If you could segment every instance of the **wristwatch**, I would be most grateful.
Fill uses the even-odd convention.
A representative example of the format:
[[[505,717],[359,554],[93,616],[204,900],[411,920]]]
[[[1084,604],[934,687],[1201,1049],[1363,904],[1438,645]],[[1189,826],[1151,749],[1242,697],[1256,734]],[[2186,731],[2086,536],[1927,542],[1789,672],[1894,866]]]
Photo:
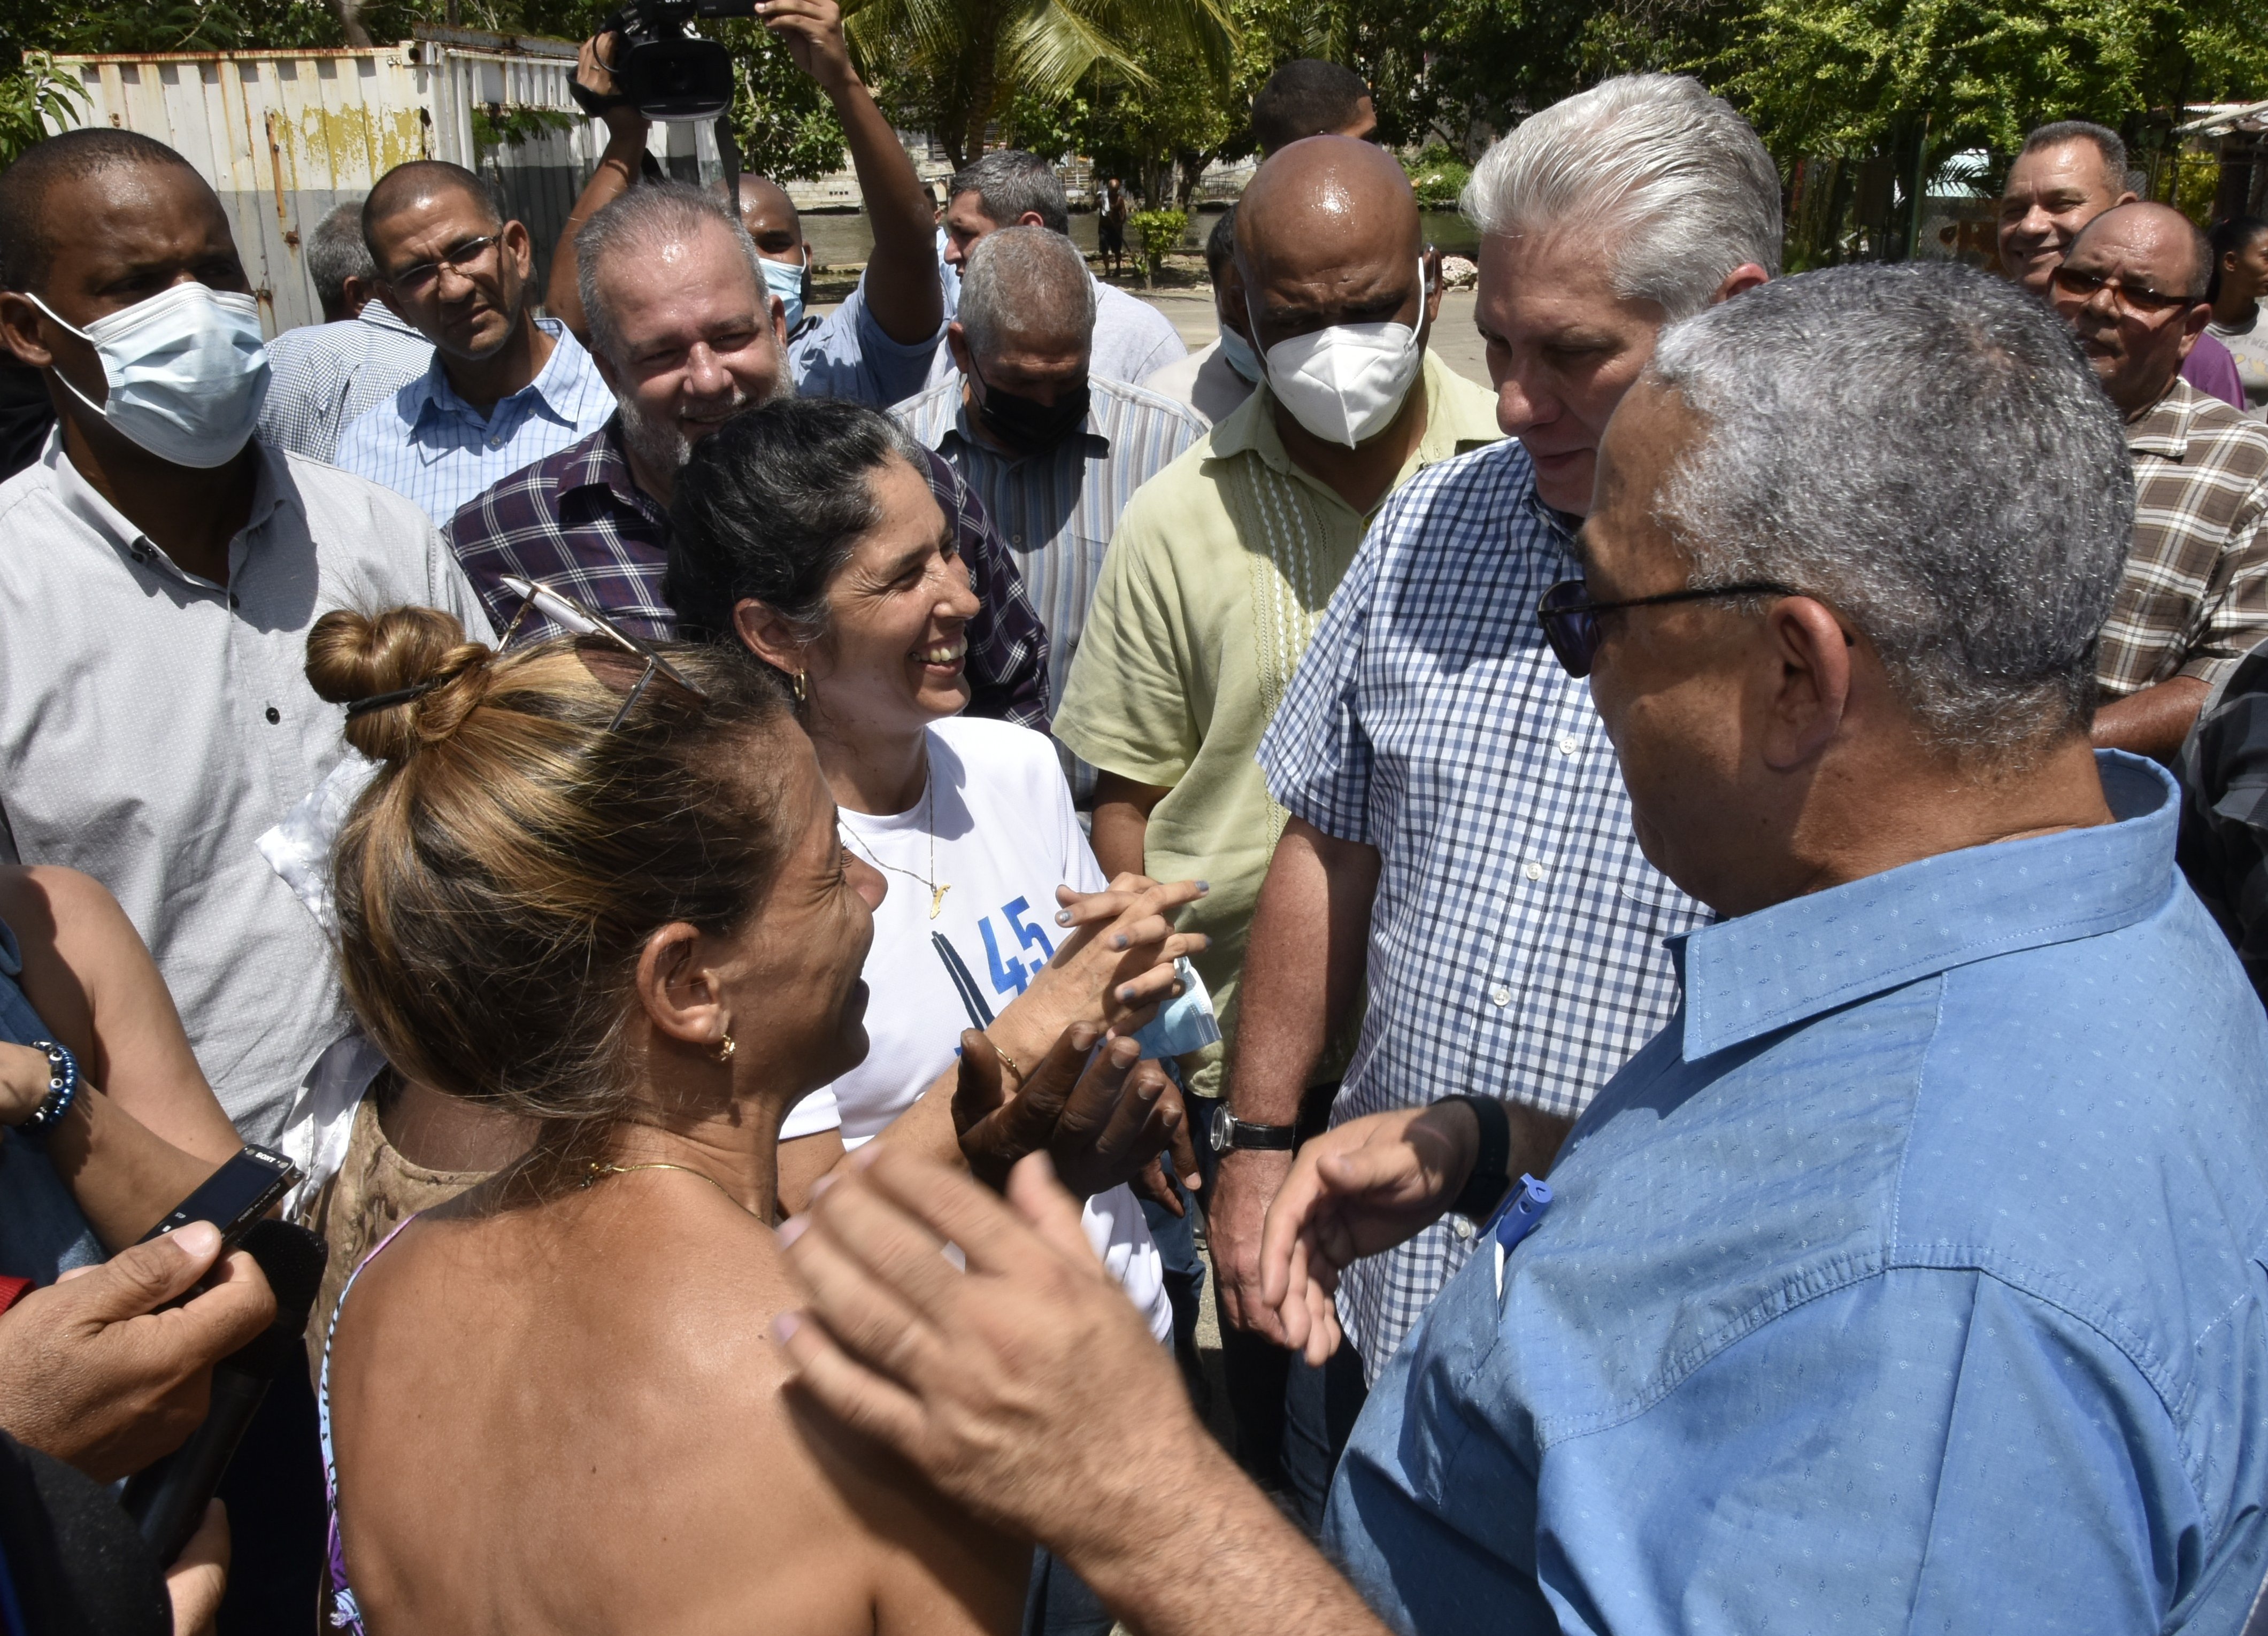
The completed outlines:
[[[1269,1125],[1243,1121],[1233,1117],[1225,1102],[1216,1105],[1209,1138],[1212,1152],[1221,1154],[1238,1149],[1290,1151],[1296,1146],[1297,1127],[1290,1125]]]
[[[1458,1095],[1440,1098],[1443,1102],[1462,1102],[1471,1109],[1479,1125],[1479,1139],[1473,1168],[1458,1197],[1449,1204],[1449,1211],[1481,1224],[1485,1221],[1510,1188],[1510,1123],[1505,1103],[1493,1097]]]

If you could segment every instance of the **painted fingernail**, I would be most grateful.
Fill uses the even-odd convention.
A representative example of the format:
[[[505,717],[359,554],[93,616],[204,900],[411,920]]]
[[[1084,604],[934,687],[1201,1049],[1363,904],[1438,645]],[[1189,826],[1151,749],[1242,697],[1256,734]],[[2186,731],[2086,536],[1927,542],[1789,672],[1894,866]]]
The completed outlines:
[[[1116,992],[1116,996],[1120,1001],[1130,1003],[1135,996],[1135,989],[1131,984],[1120,987]]]
[[[801,1325],[800,1315],[792,1311],[784,1311],[776,1315],[770,1326],[770,1336],[777,1343],[785,1346],[799,1331]]]
[[[1199,880],[1197,884],[1197,890],[1201,893],[1209,893],[1211,888],[1209,881]]]
[[[776,1237],[779,1247],[784,1250],[791,1246],[808,1229],[809,1219],[807,1215],[797,1214],[782,1222],[777,1230]]]
[[[1072,917],[1071,912],[1067,909],[1059,910],[1055,918],[1059,925],[1067,926],[1071,923]]]

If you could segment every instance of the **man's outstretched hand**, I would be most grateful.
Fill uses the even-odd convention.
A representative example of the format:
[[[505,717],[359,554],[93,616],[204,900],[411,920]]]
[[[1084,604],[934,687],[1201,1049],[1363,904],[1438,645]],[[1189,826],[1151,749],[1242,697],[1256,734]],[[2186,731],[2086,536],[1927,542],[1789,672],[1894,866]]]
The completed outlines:
[[[907,1154],[879,1152],[869,1163],[864,1152],[781,1236],[811,1295],[806,1311],[784,1317],[775,1329],[810,1394],[846,1423],[900,1451],[945,1493],[1005,1527],[1064,1549],[1117,1541],[1130,1518],[1169,1515],[1189,1453],[1206,1443],[1170,1358],[1088,1244],[1078,1201],[1057,1184],[1042,1154],[1015,1166],[1004,1202],[972,1180]],[[948,1243],[963,1252],[965,1273],[940,1253]]]
[[[1084,1234],[1079,1203],[1055,1181],[1043,1153],[1022,1160],[1010,1175],[1005,1199],[936,1163],[873,1144],[781,1237],[810,1295],[805,1311],[782,1315],[774,1331],[799,1369],[798,1386],[845,1423],[898,1451],[951,1499],[1056,1551],[1119,1618],[1154,1636],[1298,1631],[1304,1636],[1385,1636],[1350,1587],[1239,1471],[1195,1418],[1169,1354],[1098,1261]],[[963,1251],[965,1273],[940,1253],[948,1243]],[[1211,1542],[1193,1559],[1189,1538]]]
[[[1341,1273],[1354,1260],[1403,1244],[1444,1214],[1465,1185],[1476,1159],[1480,1133],[1477,1118],[1463,1102],[1445,1101],[1418,1109],[1397,1110],[1349,1121],[1303,1144],[1268,1213],[1260,1251],[1262,1302],[1278,1316],[1285,1342],[1318,1367],[1336,1350],[1341,1339],[1334,1298]],[[1547,1172],[1572,1124],[1567,1119],[1511,1104],[1511,1174]]]

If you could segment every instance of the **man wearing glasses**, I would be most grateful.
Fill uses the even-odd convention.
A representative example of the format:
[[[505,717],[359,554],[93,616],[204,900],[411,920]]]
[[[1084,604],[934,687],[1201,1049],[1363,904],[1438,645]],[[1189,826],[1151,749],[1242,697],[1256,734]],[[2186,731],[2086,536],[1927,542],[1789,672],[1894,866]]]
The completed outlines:
[[[2099,649],[2097,675],[2103,704],[2094,723],[2095,744],[2172,760],[2209,694],[2251,647],[2268,638],[2268,430],[2181,378],[2180,371],[2212,313],[2205,298],[2213,257],[2204,236],[2179,212],[2159,203],[2127,203],[2106,211],[2082,228],[2051,275],[2051,297],[2124,419],[2139,493],[2132,551]]]
[[[2139,198],[2139,173],[2130,169],[2128,150],[2117,133],[2091,121],[2071,120],[2045,124],[2030,132],[2007,174],[1999,208],[1998,249],[2003,274],[2043,300],[2050,299],[2051,275],[2080,231],[2099,214]],[[2228,348],[2210,334],[2200,335],[2182,365],[2181,375],[2201,391],[2241,409],[2246,407],[2240,374]]]
[[[613,414],[614,399],[588,354],[557,319],[537,319],[530,238],[521,223],[507,220],[490,184],[453,163],[420,160],[400,165],[379,180],[363,207],[363,230],[387,304],[435,345],[431,367],[347,428],[339,439],[336,463],[416,501],[437,525],[497,481],[596,430]]]

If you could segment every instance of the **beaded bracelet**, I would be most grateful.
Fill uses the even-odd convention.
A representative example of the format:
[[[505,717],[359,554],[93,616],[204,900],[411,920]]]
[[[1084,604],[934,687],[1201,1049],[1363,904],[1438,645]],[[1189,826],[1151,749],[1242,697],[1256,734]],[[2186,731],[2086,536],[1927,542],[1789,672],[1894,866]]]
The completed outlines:
[[[16,1128],[26,1133],[40,1133],[52,1128],[66,1116],[77,1096],[79,1085],[79,1070],[72,1052],[52,1041],[33,1041],[29,1047],[44,1053],[49,1061],[51,1073],[47,1094],[34,1111]]]

